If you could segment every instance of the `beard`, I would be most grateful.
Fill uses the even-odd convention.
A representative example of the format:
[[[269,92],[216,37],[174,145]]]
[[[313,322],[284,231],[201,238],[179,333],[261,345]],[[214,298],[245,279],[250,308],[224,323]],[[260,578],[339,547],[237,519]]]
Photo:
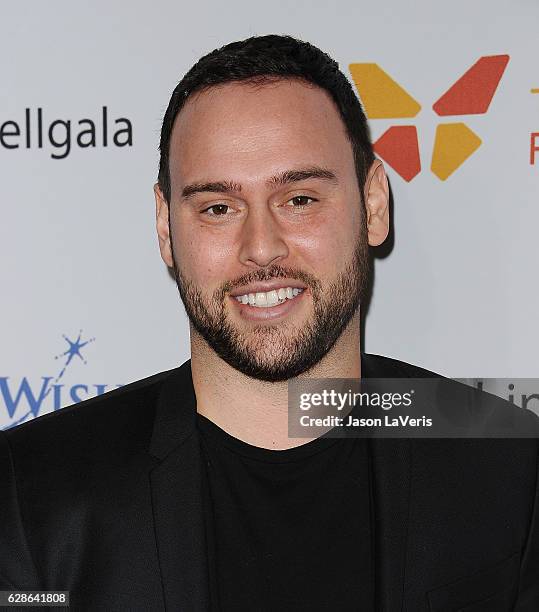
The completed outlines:
[[[298,269],[281,267],[277,265],[257,270],[234,281],[225,282],[207,301],[199,288],[183,274],[173,254],[174,272],[179,292],[191,324],[213,350],[229,365],[251,378],[271,382],[286,381],[307,371],[324,357],[342,334],[365,297],[370,271],[370,264],[366,228],[363,227],[350,259],[332,282],[324,287],[317,278]],[[276,278],[296,279],[302,281],[311,292],[313,305],[313,314],[301,328],[287,321],[273,325],[259,324],[247,330],[240,330],[227,314],[226,301],[228,292],[237,287],[255,282],[267,281]]]

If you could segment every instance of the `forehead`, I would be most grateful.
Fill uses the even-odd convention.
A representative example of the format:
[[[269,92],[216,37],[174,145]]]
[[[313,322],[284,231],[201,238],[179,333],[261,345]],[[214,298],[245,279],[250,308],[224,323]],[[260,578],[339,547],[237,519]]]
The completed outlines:
[[[280,170],[309,165],[321,165],[334,168],[342,173],[353,171],[353,155],[343,122],[335,104],[326,91],[314,85],[295,79],[283,79],[262,84],[236,82],[215,86],[193,95],[176,118],[170,144],[170,170],[172,187],[192,180],[229,178],[247,183],[264,179]]]

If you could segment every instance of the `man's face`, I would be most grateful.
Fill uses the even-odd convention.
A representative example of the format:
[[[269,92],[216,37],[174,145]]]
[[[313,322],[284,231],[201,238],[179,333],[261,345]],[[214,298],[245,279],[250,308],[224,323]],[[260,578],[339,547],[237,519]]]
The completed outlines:
[[[283,381],[305,372],[328,352],[352,320],[357,311],[368,268],[367,235],[352,150],[339,114],[327,92],[296,80],[281,80],[259,86],[246,83],[227,83],[192,96],[176,118],[170,145],[171,200],[170,205],[170,245],[162,245],[163,259],[174,268],[180,294],[193,327],[222,359],[248,376],[267,381]]]

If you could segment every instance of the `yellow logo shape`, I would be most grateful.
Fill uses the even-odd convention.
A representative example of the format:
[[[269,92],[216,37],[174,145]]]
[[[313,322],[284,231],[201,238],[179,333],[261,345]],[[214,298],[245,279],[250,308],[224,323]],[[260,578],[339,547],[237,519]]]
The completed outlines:
[[[368,117],[372,119],[405,118],[415,117],[421,109],[420,104],[409,94],[376,63],[354,63],[348,65],[353,79],[360,91],[361,100]]]
[[[482,142],[480,138],[469,128],[463,123],[453,123],[449,124],[441,124],[437,126],[433,153],[431,167],[432,172],[441,180],[445,180],[469,157],[478,149]]]

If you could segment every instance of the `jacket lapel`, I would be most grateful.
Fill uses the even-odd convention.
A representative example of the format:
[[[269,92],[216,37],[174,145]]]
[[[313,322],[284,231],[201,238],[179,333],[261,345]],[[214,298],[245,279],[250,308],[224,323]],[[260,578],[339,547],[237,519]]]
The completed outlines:
[[[404,608],[404,578],[407,541],[408,511],[410,500],[410,440],[406,439],[370,439],[374,495],[375,541],[375,565],[377,609],[386,612],[396,612]]]
[[[190,362],[189,360],[167,378],[162,387],[158,401],[150,449],[151,453],[162,461],[150,471],[150,481],[155,533],[166,610],[184,612],[206,612],[209,608],[209,582],[202,488],[203,465],[196,426],[196,398],[192,383]]]
[[[385,612],[396,612],[404,609],[404,589],[411,473],[411,449],[412,441],[408,439],[379,439],[373,438],[369,440],[370,446],[371,473],[373,482],[376,596],[377,605],[376,609]],[[391,366],[391,360],[373,362],[368,355],[362,354],[362,376],[372,378],[399,378],[403,375]]]

